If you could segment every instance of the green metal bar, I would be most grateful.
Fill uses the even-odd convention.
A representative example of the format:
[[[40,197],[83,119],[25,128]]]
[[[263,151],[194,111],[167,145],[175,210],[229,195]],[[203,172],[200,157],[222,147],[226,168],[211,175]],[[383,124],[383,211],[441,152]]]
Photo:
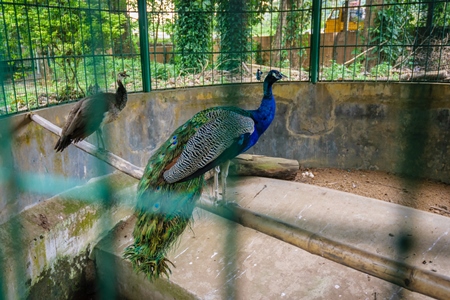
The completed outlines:
[[[148,24],[147,11],[146,9],[147,5],[146,0],[138,0],[139,29],[140,43],[141,66],[142,70],[142,76],[143,92],[151,92],[151,77],[150,70],[149,49],[148,28]]]
[[[320,40],[321,6],[321,0],[313,0],[312,11],[312,32],[311,37],[310,60],[310,81],[315,84],[318,80],[319,72],[319,64],[320,44]]]

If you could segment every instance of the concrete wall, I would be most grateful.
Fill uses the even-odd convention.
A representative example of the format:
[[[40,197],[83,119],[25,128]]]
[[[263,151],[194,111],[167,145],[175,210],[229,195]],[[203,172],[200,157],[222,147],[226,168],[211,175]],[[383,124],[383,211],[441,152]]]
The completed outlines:
[[[94,276],[93,271],[95,267],[90,259],[90,254],[93,248],[111,229],[116,223],[127,218],[132,214],[136,191],[136,180],[120,173],[115,173],[110,175],[99,177],[80,187],[76,187],[49,199],[42,203],[24,211],[6,222],[0,225],[0,299],[26,299],[89,299],[86,294],[95,291]],[[106,185],[110,187],[106,206],[104,189]]]
[[[281,83],[274,86],[274,93],[277,100],[277,113],[274,122],[250,153],[297,159],[302,166],[368,169],[398,172],[450,182],[450,85],[438,84],[370,83],[323,83],[315,85],[304,83]],[[262,84],[247,84],[184,89],[136,94],[129,95],[129,103],[118,120],[106,126],[104,132],[109,135],[109,150],[134,164],[144,167],[152,151],[177,127],[199,110],[216,105],[235,105],[248,109],[257,108],[262,95]],[[36,174],[33,183],[39,186],[46,193],[19,193],[15,199],[0,198],[0,224],[24,207],[40,202],[61,191],[84,182],[100,174],[99,168],[108,173],[113,169],[71,145],[62,153],[55,153],[53,149],[57,137],[36,124],[32,123],[15,133],[11,151],[15,167],[19,174]],[[61,127],[73,103],[34,112]],[[8,121],[14,125],[24,119],[25,115],[17,115],[0,121],[0,126],[6,126]],[[52,176],[62,183],[58,185],[48,179]],[[0,194],[5,195],[5,187],[0,186]],[[95,143],[95,134],[88,139]]]

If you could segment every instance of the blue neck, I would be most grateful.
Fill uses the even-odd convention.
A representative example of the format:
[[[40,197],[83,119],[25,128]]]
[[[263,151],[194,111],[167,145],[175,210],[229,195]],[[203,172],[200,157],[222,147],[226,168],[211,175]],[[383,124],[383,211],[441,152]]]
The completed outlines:
[[[256,110],[252,111],[252,116],[255,122],[255,130],[258,137],[265,132],[271,123],[275,115],[276,105],[274,97],[272,93],[272,84],[274,83],[267,80],[264,83],[264,95],[259,108]]]
[[[255,130],[250,137],[246,146],[241,153],[244,152],[253,146],[257,142],[259,138],[266,130],[270,125],[273,120],[275,115],[276,105],[274,97],[272,93],[272,83],[268,83],[264,82],[264,95],[260,105],[257,110],[250,110],[251,116],[255,123]]]
[[[264,94],[264,98],[269,97],[273,97],[272,91],[272,87],[273,83],[266,80],[265,80],[263,84]]]

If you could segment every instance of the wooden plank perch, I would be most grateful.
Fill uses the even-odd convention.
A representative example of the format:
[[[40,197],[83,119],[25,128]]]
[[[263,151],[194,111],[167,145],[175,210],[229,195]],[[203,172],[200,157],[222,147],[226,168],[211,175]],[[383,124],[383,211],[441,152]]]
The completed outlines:
[[[230,166],[230,175],[257,176],[268,177],[282,179],[293,179],[299,168],[298,162],[294,160],[256,155],[245,154],[241,154],[233,160]],[[136,166],[116,155],[106,150],[101,150],[92,144],[85,141],[71,144],[85,152],[90,154],[107,163],[118,170],[136,179],[140,179],[143,174],[143,169]],[[28,117],[33,121],[56,135],[60,136],[62,129],[44,118],[29,112]]]
[[[134,178],[139,179],[143,176],[143,169],[136,166],[132,164],[118,156],[110,152],[105,150],[101,150],[93,145],[85,141],[82,141],[77,143],[72,143],[72,145],[80,149],[85,152],[90,154],[98,158],[103,161],[122,172]],[[60,136],[62,129],[44,118],[32,113],[29,113],[28,116],[31,120],[53,133]]]

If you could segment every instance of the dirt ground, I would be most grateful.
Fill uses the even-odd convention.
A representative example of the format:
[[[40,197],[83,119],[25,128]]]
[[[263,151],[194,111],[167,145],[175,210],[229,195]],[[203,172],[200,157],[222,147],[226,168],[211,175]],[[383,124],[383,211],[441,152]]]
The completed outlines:
[[[428,180],[413,180],[400,177],[393,174],[379,171],[353,170],[346,170],[326,168],[322,169],[310,168],[312,169],[301,169],[297,174],[295,181],[343,191],[394,203],[450,217],[450,185],[439,182]]]

